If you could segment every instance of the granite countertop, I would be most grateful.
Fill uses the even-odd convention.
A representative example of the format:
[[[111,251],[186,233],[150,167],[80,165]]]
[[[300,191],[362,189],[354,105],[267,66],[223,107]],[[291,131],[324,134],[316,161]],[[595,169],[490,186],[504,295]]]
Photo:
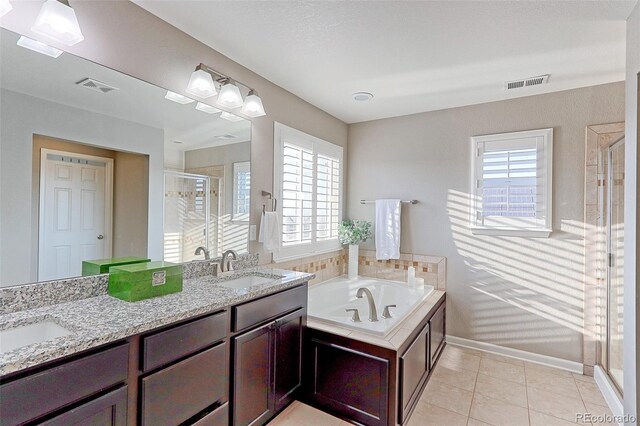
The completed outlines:
[[[0,315],[0,330],[38,322],[48,319],[70,330],[73,334],[44,342],[25,346],[12,351],[0,354],[0,376],[15,372],[166,325],[292,287],[308,281],[314,278],[314,274],[258,267],[221,274],[217,277],[207,276],[185,280],[182,292],[133,303],[124,301],[105,295]],[[219,282],[247,275],[257,275],[274,279],[272,281],[245,289],[234,289],[221,286]]]

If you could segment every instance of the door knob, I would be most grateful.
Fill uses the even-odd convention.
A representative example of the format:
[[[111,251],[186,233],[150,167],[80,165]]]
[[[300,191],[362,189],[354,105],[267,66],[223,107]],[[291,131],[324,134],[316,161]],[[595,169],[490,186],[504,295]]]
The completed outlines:
[[[100,240],[104,239],[104,236],[103,235],[99,235],[98,234],[97,239]]]

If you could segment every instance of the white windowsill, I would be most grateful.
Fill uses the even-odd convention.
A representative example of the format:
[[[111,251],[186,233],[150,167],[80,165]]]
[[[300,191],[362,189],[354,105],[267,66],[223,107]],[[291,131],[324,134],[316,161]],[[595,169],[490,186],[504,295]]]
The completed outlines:
[[[548,238],[553,230],[551,229],[511,229],[489,228],[471,227],[471,232],[475,235],[502,236],[524,237],[543,238]]]
[[[333,252],[341,250],[344,246],[340,245],[334,248],[331,248],[310,253],[309,252],[305,253],[281,257],[277,256],[276,252],[273,253],[273,263],[282,263],[294,260],[302,259],[315,256]]]

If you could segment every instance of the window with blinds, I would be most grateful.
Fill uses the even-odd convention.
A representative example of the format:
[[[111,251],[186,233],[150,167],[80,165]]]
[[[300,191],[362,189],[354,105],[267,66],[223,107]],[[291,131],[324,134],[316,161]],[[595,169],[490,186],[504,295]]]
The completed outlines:
[[[532,131],[472,137],[473,158],[472,209],[471,226],[473,233],[497,235],[548,236],[551,231],[552,135],[552,128]]]
[[[249,221],[250,197],[250,161],[233,163],[233,198],[232,221]]]
[[[342,161],[343,151],[341,147],[280,124],[276,122],[274,158],[274,192],[279,195],[278,211],[281,215],[282,231],[282,247],[274,256],[276,260],[290,259],[341,248],[338,239],[338,225],[342,216]]]

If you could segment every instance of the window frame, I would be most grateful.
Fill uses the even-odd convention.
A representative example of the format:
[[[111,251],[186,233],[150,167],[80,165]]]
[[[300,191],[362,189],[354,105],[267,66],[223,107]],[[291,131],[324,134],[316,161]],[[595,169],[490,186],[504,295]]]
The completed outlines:
[[[282,180],[283,170],[283,152],[285,140],[289,138],[297,140],[294,144],[306,148],[311,148],[314,158],[314,188],[312,202],[312,241],[308,243],[302,243],[284,247],[281,239],[279,248],[273,252],[273,258],[275,262],[282,262],[335,251],[342,248],[338,238],[318,241],[316,237],[317,229],[317,188],[315,184],[317,177],[317,153],[335,157],[339,160],[339,176],[338,223],[342,222],[344,207],[344,148],[340,146],[295,129],[278,122],[274,122],[274,157],[273,192],[278,201],[277,206],[277,211],[281,221],[283,220],[283,184]]]
[[[471,171],[470,194],[470,231],[475,235],[508,236],[529,237],[548,238],[553,231],[552,227],[553,197],[553,128],[477,136],[471,137]],[[536,194],[537,197],[542,197],[543,211],[542,217],[536,216],[542,223],[534,226],[526,225],[520,226],[513,224],[505,226],[478,224],[478,215],[481,211],[482,197],[480,193],[482,178],[482,163],[483,156],[480,152],[480,147],[487,143],[501,142],[507,144],[512,144],[507,150],[518,150],[518,140],[529,139],[540,137],[541,141],[536,143],[536,149],[543,152],[537,155],[536,166],[542,176],[537,173],[536,179],[542,179],[544,194]],[[539,165],[541,159],[545,164]]]

